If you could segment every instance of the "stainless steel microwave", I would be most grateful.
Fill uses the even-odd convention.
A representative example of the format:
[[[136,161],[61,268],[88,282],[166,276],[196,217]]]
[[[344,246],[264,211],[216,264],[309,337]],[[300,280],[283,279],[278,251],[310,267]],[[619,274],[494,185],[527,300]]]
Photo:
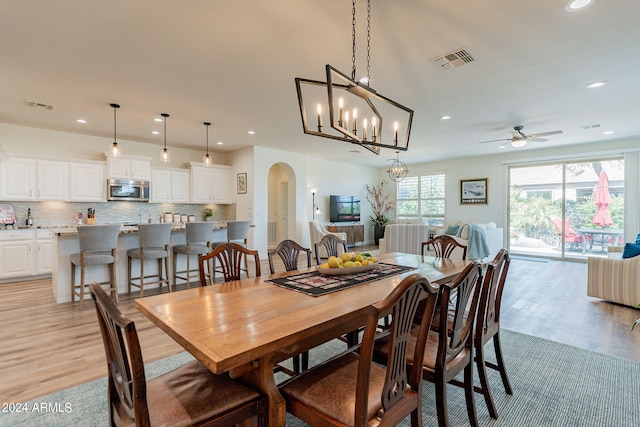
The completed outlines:
[[[149,181],[143,181],[121,180],[107,179],[107,192],[109,201],[129,201],[148,202],[149,198]]]

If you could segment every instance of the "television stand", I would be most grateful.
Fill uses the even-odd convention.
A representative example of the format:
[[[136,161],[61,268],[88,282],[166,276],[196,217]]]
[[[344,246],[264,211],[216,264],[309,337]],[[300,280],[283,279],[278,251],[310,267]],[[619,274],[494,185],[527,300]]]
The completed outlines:
[[[331,232],[345,232],[347,236],[347,244],[355,247],[357,243],[361,243],[362,246],[364,242],[364,224],[344,225],[331,225],[327,225],[326,229]]]

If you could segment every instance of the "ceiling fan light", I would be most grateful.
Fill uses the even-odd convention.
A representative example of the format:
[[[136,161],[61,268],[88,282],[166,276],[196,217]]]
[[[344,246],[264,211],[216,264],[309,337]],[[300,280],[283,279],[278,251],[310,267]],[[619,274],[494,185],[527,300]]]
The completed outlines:
[[[566,11],[571,12],[578,11],[588,7],[592,5],[595,1],[596,0],[571,0],[566,3],[565,8]]]
[[[526,139],[516,139],[511,142],[512,146],[516,148],[524,147],[527,143]]]

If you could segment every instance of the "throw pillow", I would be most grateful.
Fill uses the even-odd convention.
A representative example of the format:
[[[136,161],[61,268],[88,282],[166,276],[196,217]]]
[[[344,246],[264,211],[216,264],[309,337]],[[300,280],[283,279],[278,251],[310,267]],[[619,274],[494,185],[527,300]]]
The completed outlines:
[[[468,224],[464,224],[460,229],[457,234],[457,237],[461,237],[462,239],[467,240],[468,238]]]
[[[460,226],[456,226],[450,225],[445,232],[445,234],[455,236],[457,235],[460,228]]]
[[[640,244],[628,243],[626,243],[624,249],[622,256],[623,259],[631,258],[640,255]]]
[[[638,244],[640,244],[640,234],[638,234],[636,238],[636,239],[635,243]]]

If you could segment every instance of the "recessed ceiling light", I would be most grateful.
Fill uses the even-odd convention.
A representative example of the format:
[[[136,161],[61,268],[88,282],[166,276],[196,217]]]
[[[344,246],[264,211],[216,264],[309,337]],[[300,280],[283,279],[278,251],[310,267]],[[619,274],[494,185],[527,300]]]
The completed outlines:
[[[616,133],[613,131],[607,131],[603,132],[603,135],[610,135]]]
[[[607,84],[607,81],[596,81],[590,83],[585,87],[590,88],[598,88],[603,86]]]
[[[76,122],[78,123],[85,124],[88,122],[84,119],[77,119]]]
[[[581,10],[590,6],[596,1],[594,0],[571,0],[566,3],[565,8],[566,11],[572,12]]]
[[[158,131],[152,131],[151,133],[154,135],[158,135],[161,133]]]
[[[444,115],[440,117],[440,120],[449,120],[451,117],[447,115]]]
[[[221,141],[216,142],[217,145],[221,145],[225,144]]]
[[[247,133],[250,135],[254,135],[255,133],[255,131],[251,130],[250,129]]]
[[[154,118],[153,120],[156,122],[161,122],[164,120],[161,118]]]

